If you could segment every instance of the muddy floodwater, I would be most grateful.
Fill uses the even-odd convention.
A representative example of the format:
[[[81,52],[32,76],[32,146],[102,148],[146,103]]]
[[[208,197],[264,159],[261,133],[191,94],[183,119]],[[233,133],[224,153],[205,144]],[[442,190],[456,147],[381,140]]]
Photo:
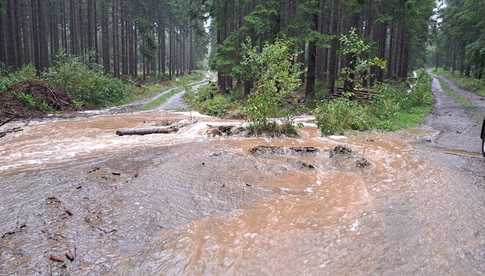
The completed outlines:
[[[444,161],[461,156],[459,150],[450,155],[441,148],[426,145],[441,135],[432,125],[395,133],[365,133],[323,138],[307,118],[298,138],[211,137],[206,134],[210,127],[224,125],[242,125],[240,121],[219,120],[194,113],[173,113],[153,111],[84,118],[33,122],[20,133],[9,134],[0,141],[0,275],[416,275],[481,275],[485,270],[485,224],[483,177],[452,166],[444,166]],[[163,126],[182,121],[191,122],[177,133],[158,135],[119,137],[114,132],[120,128]],[[472,153],[472,157],[474,167],[484,163]],[[463,159],[454,159],[453,164],[462,164]]]

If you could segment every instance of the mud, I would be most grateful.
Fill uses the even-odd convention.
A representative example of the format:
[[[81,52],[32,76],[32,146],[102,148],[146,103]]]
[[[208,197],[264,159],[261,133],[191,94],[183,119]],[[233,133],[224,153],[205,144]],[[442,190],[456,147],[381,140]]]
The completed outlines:
[[[0,274],[41,275],[315,275],[480,275],[484,273],[485,239],[483,228],[485,221],[484,161],[474,156],[481,148],[466,139],[473,136],[475,130],[472,112],[454,104],[440,89],[435,80],[436,109],[424,127],[396,133],[363,133],[346,137],[321,137],[309,118],[297,118],[306,124],[296,138],[241,137],[235,136],[206,136],[208,129],[229,126],[242,126],[243,122],[214,119],[196,114],[158,111],[40,122],[27,126],[23,133],[11,134],[0,140],[0,255]],[[183,120],[198,121],[175,134],[138,137],[116,137],[115,129],[170,125]],[[462,136],[456,132],[456,126],[463,126]]]

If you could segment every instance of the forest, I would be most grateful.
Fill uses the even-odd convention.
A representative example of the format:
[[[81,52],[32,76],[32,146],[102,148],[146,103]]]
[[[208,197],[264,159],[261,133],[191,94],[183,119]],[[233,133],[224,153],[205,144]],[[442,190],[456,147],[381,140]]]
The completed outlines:
[[[446,5],[442,6],[438,15],[440,20],[432,25],[431,33],[432,35],[432,48],[429,54],[430,63],[436,67],[445,68],[452,72],[458,71],[462,74],[468,77],[472,76],[478,79],[482,79],[485,68],[485,35],[483,31],[485,24],[485,7],[482,0],[453,0],[446,1]]]
[[[12,71],[28,64],[34,64],[39,72],[45,70],[54,63],[57,56],[61,53],[81,57],[89,62],[101,65],[106,73],[117,77],[126,76],[146,78],[169,75],[169,78],[187,73],[195,69],[206,53],[207,37],[203,22],[204,18],[199,6],[192,1],[168,1],[146,0],[141,1],[119,0],[32,0],[1,0],[0,5],[0,64]]]
[[[4,73],[3,90],[18,90],[17,83],[32,78],[32,71],[24,66],[34,65],[39,79],[70,94],[78,107],[87,108],[109,106],[129,102],[137,92],[132,84],[140,81],[159,82],[190,74],[196,69],[209,70],[217,74],[216,87],[211,83],[196,93],[186,93],[184,101],[198,111],[211,115],[240,117],[250,120],[253,125],[267,127],[269,117],[286,117],[290,123],[294,116],[305,112],[315,114],[324,133],[350,128],[360,130],[376,128],[395,129],[401,120],[404,125],[417,123],[430,109],[430,93],[423,90],[418,101],[407,96],[405,92],[408,79],[413,71],[425,66],[429,41],[429,27],[436,4],[434,0],[419,1],[405,0],[380,1],[370,0],[233,0],[229,1],[205,0],[162,1],[158,0],[131,1],[123,0],[84,1],[48,0],[2,0],[1,5],[0,63]],[[14,93],[18,99],[38,109],[50,110],[49,105],[31,98],[22,86],[20,92]],[[400,117],[405,114],[415,117],[409,122]],[[341,126],[324,126],[332,120]],[[367,100],[374,99],[371,105],[354,99]],[[300,108],[299,102],[304,104],[305,108]],[[342,121],[338,116],[349,118]]]
[[[284,37],[293,41],[300,54],[298,60],[303,63],[306,74],[304,78],[307,96],[311,98],[315,95],[316,88],[320,85],[334,91],[343,69],[351,62],[352,58],[342,53],[340,36],[355,29],[371,47],[364,55],[376,57],[386,61],[386,68],[373,68],[372,76],[368,84],[386,79],[405,79],[411,70],[424,66],[428,34],[428,25],[436,2],[432,0],[419,1],[397,0],[385,1],[363,0],[317,0],[223,1],[212,2],[211,13],[215,19],[218,50],[213,61],[214,68],[218,71],[219,88],[223,90],[230,89],[235,81],[241,83],[248,81],[247,85],[251,86],[251,80],[238,75],[242,42],[249,37],[260,47],[265,43],[279,37]]]

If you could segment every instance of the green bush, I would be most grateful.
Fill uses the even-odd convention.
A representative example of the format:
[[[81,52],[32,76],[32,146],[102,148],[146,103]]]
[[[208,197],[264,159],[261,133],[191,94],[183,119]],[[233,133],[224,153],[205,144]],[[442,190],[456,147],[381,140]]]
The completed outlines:
[[[297,61],[297,56],[294,52],[290,42],[283,40],[278,40],[272,44],[266,43],[260,53],[248,40],[244,46],[244,54],[243,67],[253,75],[257,75],[254,90],[244,105],[244,111],[251,124],[255,127],[266,128],[270,118],[282,116],[286,118],[288,123],[292,122],[294,114],[294,110],[286,108],[289,101],[292,102],[292,94],[301,84],[300,77],[301,73],[300,69],[300,65]]]
[[[354,101],[344,98],[322,102],[314,111],[318,125],[324,135],[329,135],[338,133],[342,133],[346,130],[367,130],[371,129],[394,130],[413,126],[423,121],[425,117],[432,109],[433,98],[431,90],[431,77],[423,71],[418,72],[418,78],[415,86],[409,91],[403,87],[396,86],[392,86],[388,84],[383,84],[378,87],[378,96],[370,103],[365,103]]]
[[[23,93],[15,93],[15,96],[25,104],[31,108],[35,110],[37,110],[45,112],[55,112],[55,109],[49,105],[49,104],[44,101],[34,98],[31,94]]]
[[[205,105],[201,108],[202,112],[211,116],[223,117],[227,112],[228,112],[232,105],[232,102],[226,97],[222,95],[216,95],[215,97],[211,99],[206,101]]]
[[[62,60],[50,68],[43,76],[52,86],[60,88],[68,92],[75,101],[86,107],[101,107],[110,106],[122,103],[128,95],[128,92],[134,88],[118,79],[112,78],[96,68],[91,69],[77,58],[69,58]]]
[[[314,113],[319,127],[324,135],[340,134],[347,130],[367,130],[372,128],[374,120],[369,110],[369,106],[355,102],[345,98],[338,99],[324,102],[318,106]]]
[[[211,83],[211,84],[206,85],[199,88],[198,91],[193,91],[189,88],[184,98],[190,105],[200,112],[208,115],[213,116],[221,117],[227,114],[228,111],[232,108],[234,104],[234,100],[230,97],[226,95],[221,94],[215,84]]]
[[[34,66],[32,65],[27,65],[15,72],[3,75],[4,76],[0,75],[0,92],[3,92],[20,83],[27,80],[34,79],[36,78],[36,70]]]

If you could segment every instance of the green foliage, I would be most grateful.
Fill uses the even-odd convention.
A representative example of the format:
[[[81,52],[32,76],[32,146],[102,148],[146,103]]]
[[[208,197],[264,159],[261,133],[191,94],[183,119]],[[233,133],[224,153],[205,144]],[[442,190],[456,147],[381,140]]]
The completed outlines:
[[[342,98],[331,101],[324,102],[318,106],[314,113],[319,127],[323,135],[341,134],[346,130],[367,130],[373,128],[374,119],[370,116],[369,106],[355,102],[345,98]]]
[[[288,103],[294,101],[291,93],[300,86],[300,65],[296,61],[297,56],[292,50],[291,44],[287,41],[283,40],[277,40],[276,42],[265,44],[260,54],[256,49],[247,42],[245,47],[244,60],[245,65],[260,73],[256,81],[254,92],[248,99],[244,106],[244,111],[251,123],[255,126],[266,127],[269,118],[282,115],[290,122],[294,114],[294,110],[284,110]]]
[[[63,59],[50,68],[42,77],[55,87],[61,88],[70,94],[74,100],[86,107],[100,107],[116,105],[123,102],[133,88],[131,85],[123,83],[123,81],[111,77],[96,69],[91,69],[77,58]]]
[[[221,117],[227,114],[230,109],[236,104],[232,99],[220,93],[216,85],[212,83],[202,87],[197,91],[193,91],[189,90],[184,97],[185,101],[193,107],[200,112],[208,115],[213,116]]]
[[[15,93],[15,96],[25,104],[31,108],[35,110],[37,110],[48,113],[51,112],[55,112],[55,109],[49,105],[49,104],[44,101],[34,98],[31,94],[23,93]]]
[[[390,131],[409,127],[418,124],[424,120],[425,116],[431,112],[433,101],[431,89],[431,78],[422,70],[418,75],[416,83],[412,90],[408,91],[402,87],[398,87],[387,84],[382,84],[378,89],[378,95],[375,100],[369,104],[354,101],[344,98],[323,102],[318,106],[314,112],[319,127],[324,135],[339,134],[347,130],[366,130],[373,129],[390,130]]]
[[[484,70],[485,60],[485,32],[483,32],[485,25],[485,6],[483,0],[456,0],[452,1],[446,1],[446,5],[443,5],[439,11],[440,19],[436,23],[433,29],[434,39],[433,47],[430,48],[434,63],[436,67],[446,67],[452,70],[457,70],[466,71],[478,78],[482,76]]]
[[[353,29],[347,34],[340,36],[340,42],[342,47],[341,52],[348,60],[348,66],[342,69],[342,76],[347,84],[352,84],[347,88],[350,90],[354,88],[360,84],[362,87],[364,82],[369,82],[371,75],[371,69],[373,68],[386,69],[386,61],[376,57],[370,57],[371,46],[358,34],[355,28],[351,28]]]
[[[34,66],[32,65],[28,65],[15,72],[10,73],[5,75],[0,75],[0,93],[5,91],[18,84],[24,81],[37,78],[36,77],[36,70]]]
[[[250,125],[248,129],[249,131],[249,135],[253,136],[257,136],[266,135],[273,137],[279,137],[283,136],[296,137],[298,136],[297,128],[295,127],[293,123],[288,122],[281,124],[280,124],[276,122],[271,122],[263,126]]]

